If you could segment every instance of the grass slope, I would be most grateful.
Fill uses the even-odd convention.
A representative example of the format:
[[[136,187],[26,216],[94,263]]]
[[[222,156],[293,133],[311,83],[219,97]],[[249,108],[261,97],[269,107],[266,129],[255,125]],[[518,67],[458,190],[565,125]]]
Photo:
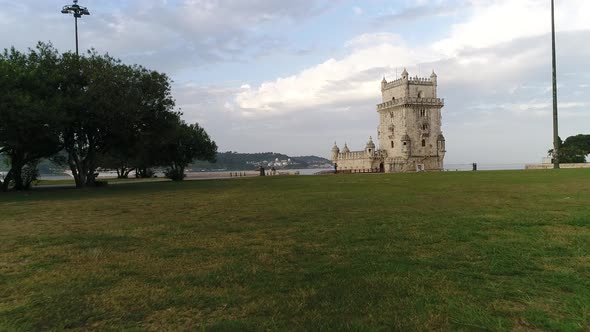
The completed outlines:
[[[535,330],[586,330],[590,328],[590,172],[586,170],[551,171],[455,172],[413,174],[251,178],[247,179],[129,184],[91,190],[43,190],[0,195],[0,330],[122,329],[287,330]]]

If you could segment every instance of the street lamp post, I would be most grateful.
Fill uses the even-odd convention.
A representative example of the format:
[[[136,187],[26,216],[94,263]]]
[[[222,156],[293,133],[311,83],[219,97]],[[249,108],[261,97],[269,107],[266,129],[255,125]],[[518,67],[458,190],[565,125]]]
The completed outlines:
[[[557,93],[556,70],[556,58],[555,35],[554,10],[554,0],[551,0],[551,13],[552,35],[552,78],[553,100],[553,143],[554,147],[553,160],[553,169],[560,169],[559,160],[559,147],[558,124],[558,116]]]
[[[64,14],[73,14],[73,15],[75,19],[75,29],[76,51],[76,55],[79,55],[78,42],[78,18],[80,18],[84,15],[90,15],[90,14],[87,8],[82,6],[78,5],[78,0],[73,0],[73,4],[64,6],[61,11]]]

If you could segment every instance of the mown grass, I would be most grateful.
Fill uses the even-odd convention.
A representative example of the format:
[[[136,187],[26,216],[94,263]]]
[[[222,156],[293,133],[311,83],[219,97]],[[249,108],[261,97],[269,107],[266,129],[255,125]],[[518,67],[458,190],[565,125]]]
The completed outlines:
[[[590,330],[590,173],[587,169],[554,171],[455,172],[411,174],[249,178],[245,179],[128,184],[91,190],[55,189],[0,195],[0,330],[197,330],[501,330]]]
[[[98,181],[106,182],[111,183],[117,183],[148,182],[155,181],[153,182],[164,181],[168,181],[164,178],[135,178],[129,177],[131,178],[121,178],[123,179],[115,178],[98,178]],[[70,179],[46,179],[38,180],[33,183],[33,186],[47,186],[54,185],[58,186],[71,185],[75,185],[74,178]]]

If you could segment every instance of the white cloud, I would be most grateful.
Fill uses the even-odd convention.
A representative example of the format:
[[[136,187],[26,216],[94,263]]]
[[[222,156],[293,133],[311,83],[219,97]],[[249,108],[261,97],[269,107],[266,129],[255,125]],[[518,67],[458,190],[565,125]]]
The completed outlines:
[[[398,35],[387,33],[363,34],[343,44],[347,53],[339,58],[332,58],[294,74],[257,84],[237,92],[232,102],[234,112],[251,121],[265,121],[269,118],[282,119],[296,117],[311,127],[315,117],[329,115],[321,136],[328,146],[334,139],[363,142],[372,133],[377,122],[373,106],[380,101],[379,82],[384,73],[391,79],[397,67],[407,66],[412,76],[421,71],[424,77],[434,67],[439,75],[439,94],[448,101],[444,111],[447,121],[444,128],[450,150],[448,156],[450,162],[478,160],[490,162],[533,161],[544,154],[550,144],[551,118],[550,57],[549,19],[547,4],[531,0],[515,0],[481,1],[471,0],[472,15],[452,29],[447,36],[427,46],[413,45]],[[579,12],[590,8],[590,2],[573,0],[558,4],[558,55],[562,58],[560,66],[568,76],[567,81],[560,84],[560,99],[561,133],[563,137],[585,131],[582,121],[575,121],[589,118],[585,110],[590,104],[583,91],[588,86],[579,73],[580,61],[586,61],[590,48],[583,41],[590,37],[590,23]],[[302,138],[297,141],[315,147],[318,142]],[[335,128],[327,126],[335,120]],[[487,105],[478,109],[472,105]],[[304,129],[298,126],[290,132]]]
[[[493,1],[471,0],[473,13],[467,21],[453,25],[450,36],[439,41],[432,46],[446,56],[457,56],[460,51],[467,48],[484,48],[521,38],[542,35],[550,32],[550,6],[548,1],[528,0],[499,0]],[[572,31],[590,28],[590,21],[581,14],[590,12],[590,2],[586,0],[570,0],[566,2],[558,2],[556,9],[556,26],[559,31]]]
[[[449,36],[426,47],[409,46],[399,35],[388,33],[375,33],[359,35],[344,44],[350,53],[341,59],[331,59],[290,76],[278,78],[274,81],[265,82],[256,87],[242,91],[235,98],[236,104],[250,116],[263,116],[271,114],[280,114],[294,110],[372,98],[376,100],[379,94],[378,81],[381,75],[394,73],[396,66],[406,66],[413,69],[412,75],[417,73],[419,65],[426,67],[423,75],[429,66],[440,68],[442,81],[450,83],[463,84],[481,83],[482,87],[492,85],[500,85],[504,81],[517,80],[533,68],[538,68],[546,63],[548,45],[542,34],[549,32],[548,5],[536,0],[509,0],[487,1],[471,0],[472,15],[463,23],[454,25]],[[561,4],[559,17],[564,23],[560,31],[590,28],[590,22],[576,12],[590,7],[590,2],[577,0]],[[572,16],[565,21],[564,16]]]
[[[352,101],[378,97],[379,76],[386,74],[391,74],[396,70],[391,63],[399,63],[411,66],[436,59],[425,50],[412,49],[404,45],[399,37],[391,34],[380,33],[371,35],[362,35],[346,43],[347,47],[352,49],[351,53],[342,59],[330,59],[320,64],[307,69],[295,75],[277,79],[273,82],[262,83],[259,87],[240,92],[236,97],[236,102],[238,106],[250,115],[262,115],[279,114],[303,108],[318,107]]]

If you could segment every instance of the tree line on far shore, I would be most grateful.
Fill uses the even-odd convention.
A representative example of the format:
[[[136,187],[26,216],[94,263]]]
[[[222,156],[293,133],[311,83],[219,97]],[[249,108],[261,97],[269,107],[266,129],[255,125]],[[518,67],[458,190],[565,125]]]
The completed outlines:
[[[71,53],[59,53],[50,43],[39,43],[35,48],[22,53],[14,48],[4,50],[0,57],[0,152],[9,160],[9,170],[1,185],[1,190],[13,189],[18,190],[27,189],[38,173],[37,166],[41,159],[48,158],[56,163],[70,168],[77,187],[94,186],[97,169],[116,169],[119,177],[126,178],[134,169],[140,177],[151,177],[153,167],[164,167],[166,176],[174,180],[183,180],[186,166],[194,160],[215,161],[217,146],[204,129],[197,124],[188,124],[181,119],[181,113],[175,110],[175,102],[171,93],[171,80],[167,75],[136,65],[127,65],[107,54],[101,55],[92,50],[81,56]]]

